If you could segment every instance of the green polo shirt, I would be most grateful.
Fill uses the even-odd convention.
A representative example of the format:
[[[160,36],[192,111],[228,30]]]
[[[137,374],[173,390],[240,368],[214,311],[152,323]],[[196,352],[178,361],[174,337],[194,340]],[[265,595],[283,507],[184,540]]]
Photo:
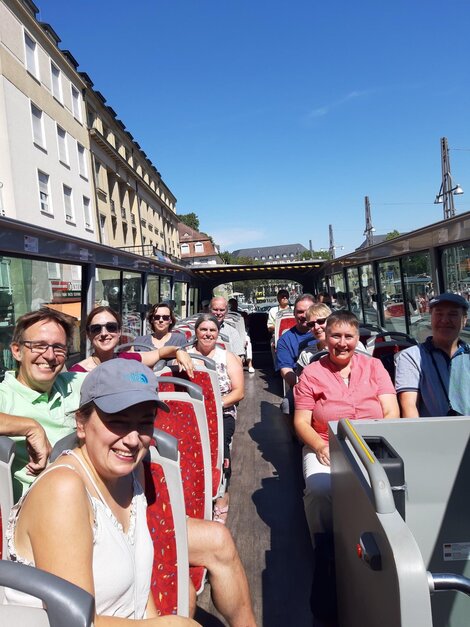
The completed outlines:
[[[16,416],[22,416],[34,419],[43,427],[52,446],[59,440],[75,429],[75,421],[73,413],[79,406],[80,388],[87,373],[63,373],[58,375],[50,394],[37,392],[17,381],[14,371],[8,371],[0,385],[0,412]],[[25,438],[19,436],[11,438],[16,442],[16,453],[12,468],[15,503],[33,481],[35,477],[26,473],[26,466],[29,461]]]

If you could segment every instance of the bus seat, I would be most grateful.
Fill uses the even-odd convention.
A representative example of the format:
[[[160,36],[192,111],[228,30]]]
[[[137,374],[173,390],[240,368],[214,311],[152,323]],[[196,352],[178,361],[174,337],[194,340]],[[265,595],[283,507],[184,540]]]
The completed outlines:
[[[389,374],[393,382],[395,382],[395,358],[398,353],[403,350],[417,344],[416,340],[407,334],[395,332],[391,332],[389,333],[381,333],[374,338],[374,342],[372,350],[372,356],[380,360]],[[386,337],[392,337],[387,342]]]
[[[162,615],[177,614],[181,616],[189,616],[189,571],[185,503],[179,462],[180,458],[176,438],[156,428],[154,432],[155,446],[151,446],[144,465],[145,473],[145,491],[147,499],[147,521],[154,545],[154,561],[151,582],[151,588],[158,612]]]
[[[1,601],[4,594],[0,594],[0,624],[4,627],[55,627],[92,627],[94,620],[94,598],[86,591],[63,579],[45,571],[18,563],[1,560],[0,565],[0,591],[6,586],[32,595],[40,599],[44,602],[46,609],[14,605],[3,605]]]
[[[292,312],[283,314],[275,319],[274,343],[277,347],[278,340],[282,335],[296,324],[296,320]]]

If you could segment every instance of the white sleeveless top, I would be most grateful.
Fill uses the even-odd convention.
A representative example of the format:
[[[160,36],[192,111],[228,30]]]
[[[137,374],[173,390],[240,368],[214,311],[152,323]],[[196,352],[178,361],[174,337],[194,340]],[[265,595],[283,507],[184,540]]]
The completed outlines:
[[[128,532],[124,533],[122,526],[111,511],[97,487],[88,469],[80,458],[72,451],[64,451],[63,455],[72,455],[81,465],[100,498],[93,496],[86,490],[94,513],[93,536],[93,561],[92,565],[95,591],[96,614],[137,620],[145,617],[145,611],[150,591],[150,584],[153,561],[153,545],[147,525],[146,516],[147,502],[141,486],[134,476],[134,494],[131,505],[130,521]],[[12,509],[6,533],[10,560],[34,566],[34,562],[30,562],[20,557],[16,552],[14,541],[15,529],[20,509],[28,491]],[[29,595],[6,587],[4,604],[42,607],[41,601]],[[46,474],[56,468],[65,467],[77,472],[73,465],[64,464],[50,467],[42,473],[30,489]]]

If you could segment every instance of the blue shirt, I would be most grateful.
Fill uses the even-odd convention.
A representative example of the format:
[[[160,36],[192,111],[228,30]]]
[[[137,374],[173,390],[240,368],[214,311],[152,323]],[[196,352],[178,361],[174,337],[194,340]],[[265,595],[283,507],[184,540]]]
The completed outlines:
[[[449,404],[446,396],[446,392],[453,409],[463,415],[470,415],[470,346],[463,342],[459,341],[458,348],[451,358],[441,350],[433,346],[431,336],[423,343],[409,348],[399,353],[397,357],[395,382],[397,393],[409,391],[419,392],[418,412],[420,416],[446,416],[449,409]]]
[[[294,370],[296,368],[298,356],[307,346],[315,344],[317,341],[310,331],[304,333],[300,333],[295,326],[294,326],[283,334],[278,341],[276,349],[276,370],[280,370],[282,368],[290,368]]]

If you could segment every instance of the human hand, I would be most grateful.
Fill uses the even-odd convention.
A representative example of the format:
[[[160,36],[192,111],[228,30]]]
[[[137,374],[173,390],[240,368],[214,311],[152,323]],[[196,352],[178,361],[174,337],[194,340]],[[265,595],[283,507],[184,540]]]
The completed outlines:
[[[28,475],[38,475],[46,467],[52,448],[44,430],[41,425],[34,421],[34,423],[26,434],[26,446],[30,462],[26,465],[26,471]]]
[[[330,460],[329,445],[326,443],[320,447],[316,452],[316,456],[318,460],[321,464],[326,466],[330,466]]]
[[[186,371],[189,377],[193,379],[194,373],[194,364],[192,359],[188,353],[182,349],[178,349],[176,353],[176,359],[178,363],[179,371]]]

